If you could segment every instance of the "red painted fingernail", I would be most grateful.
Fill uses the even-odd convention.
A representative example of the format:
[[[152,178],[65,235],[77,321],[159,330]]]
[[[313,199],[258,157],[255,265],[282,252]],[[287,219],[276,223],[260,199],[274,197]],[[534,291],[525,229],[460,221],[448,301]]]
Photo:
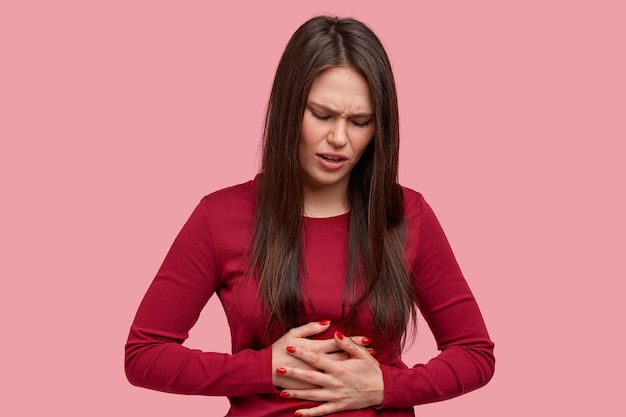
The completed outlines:
[[[296,348],[292,346],[287,346],[286,350],[291,353],[295,353],[296,352]]]
[[[301,417],[302,415],[302,413],[298,411],[297,410],[294,414],[294,417]]]
[[[371,339],[368,337],[364,337],[362,340],[362,344],[365,345],[367,345],[371,343]]]
[[[289,393],[285,391],[281,391],[279,395],[284,398],[288,398],[289,397]]]
[[[319,322],[320,325],[325,326],[329,324],[330,324],[331,321],[329,320],[323,320]]]
[[[343,335],[340,331],[336,331],[336,333],[335,333],[337,337],[339,340],[343,340],[344,336]]]
[[[377,352],[373,349],[372,350],[371,348],[370,353],[372,356],[376,355]]]
[[[281,367],[276,369],[276,373],[280,374],[284,374],[286,373],[286,369]]]

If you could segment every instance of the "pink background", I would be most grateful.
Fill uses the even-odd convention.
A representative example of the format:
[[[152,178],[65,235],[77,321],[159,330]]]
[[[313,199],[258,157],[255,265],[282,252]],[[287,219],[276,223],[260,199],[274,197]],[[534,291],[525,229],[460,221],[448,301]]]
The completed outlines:
[[[497,368],[493,381],[481,390],[451,401],[417,407],[418,416],[624,415],[624,303],[626,86],[626,12],[621,1],[454,1],[390,3],[357,1],[273,2],[239,2],[87,1],[5,1],[0,7],[0,66],[1,296],[0,415],[127,416],[220,416],[228,409],[226,399],[169,395],[132,387],[123,376],[123,347],[134,312],[174,237],[201,196],[219,188],[251,179],[256,172],[263,113],[278,59],[291,33],[308,18],[323,12],[360,18],[373,28],[387,48],[395,70],[400,98],[402,138],[401,182],[424,193],[441,220],[496,342]],[[218,303],[212,299],[187,345],[208,350],[229,351],[229,334]],[[406,362],[425,361],[436,352],[430,334],[423,328]]]

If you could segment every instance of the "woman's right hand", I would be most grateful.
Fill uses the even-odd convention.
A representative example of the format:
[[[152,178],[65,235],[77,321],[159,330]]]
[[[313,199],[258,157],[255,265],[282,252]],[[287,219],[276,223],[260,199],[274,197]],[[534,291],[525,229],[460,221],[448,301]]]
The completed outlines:
[[[287,347],[291,347],[303,349],[325,356],[330,359],[335,360],[345,360],[350,359],[350,355],[338,347],[334,337],[322,340],[315,340],[309,339],[309,337],[324,332],[329,328],[330,322],[328,319],[320,322],[311,322],[301,326],[291,329],[275,342],[272,345],[272,358],[273,382],[275,386],[285,389],[310,389],[317,386],[279,374],[281,369],[286,367],[293,368],[299,368],[305,370],[316,370],[312,366],[288,353]],[[370,342],[367,337],[351,337],[355,343],[365,346]]]

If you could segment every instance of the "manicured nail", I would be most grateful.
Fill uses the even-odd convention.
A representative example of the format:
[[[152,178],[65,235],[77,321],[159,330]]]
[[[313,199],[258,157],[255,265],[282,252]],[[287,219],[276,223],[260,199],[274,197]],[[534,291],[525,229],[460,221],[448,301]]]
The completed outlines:
[[[301,417],[302,415],[302,413],[298,411],[297,410],[294,414],[294,417]]]
[[[286,373],[286,369],[281,367],[279,368],[277,368],[276,371],[277,374],[284,374]]]
[[[343,340],[344,336],[343,335],[340,331],[336,331],[335,333],[337,337],[339,340]]]
[[[372,348],[369,352],[372,356],[376,355],[377,352],[373,349]]]
[[[295,353],[296,352],[296,348],[292,346],[287,346],[286,350],[291,353]]]
[[[281,391],[279,395],[284,398],[288,398],[289,397],[289,393],[285,391]]]
[[[365,345],[369,345],[371,343],[371,339],[368,337],[364,337],[362,340],[362,344]]]
[[[319,322],[320,325],[325,326],[329,324],[330,324],[331,321],[329,320],[323,320]]]

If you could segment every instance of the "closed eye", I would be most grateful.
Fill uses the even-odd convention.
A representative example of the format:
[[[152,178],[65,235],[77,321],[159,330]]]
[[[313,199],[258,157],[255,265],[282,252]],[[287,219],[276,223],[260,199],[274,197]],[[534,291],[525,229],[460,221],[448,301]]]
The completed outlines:
[[[371,122],[371,120],[368,120],[363,122],[352,120],[350,122],[356,127],[363,128],[367,127]],[[313,117],[319,120],[325,121],[330,119],[332,117],[331,116],[319,114],[313,111],[310,112],[313,116]]]
[[[312,111],[311,110],[311,114],[317,119],[322,120],[327,120],[331,117],[329,116],[323,116],[316,113]]]
[[[371,122],[371,120],[367,120],[369,121],[362,122],[352,121],[352,123],[354,126],[364,128],[368,126]]]

